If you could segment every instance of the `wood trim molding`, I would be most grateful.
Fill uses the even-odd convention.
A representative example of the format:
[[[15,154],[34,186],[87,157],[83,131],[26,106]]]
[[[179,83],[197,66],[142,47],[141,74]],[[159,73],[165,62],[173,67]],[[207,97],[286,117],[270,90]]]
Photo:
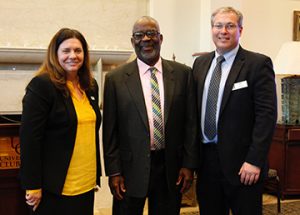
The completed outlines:
[[[208,54],[210,52],[196,52],[191,55],[194,57],[196,57],[201,56],[205,54]]]
[[[0,46],[0,63],[26,63],[35,64],[42,63],[46,54],[47,50],[48,49],[38,48],[1,48]],[[134,51],[128,50],[90,50],[90,58],[91,64],[95,64],[101,59],[103,64],[119,64],[124,62],[127,61],[133,52]]]

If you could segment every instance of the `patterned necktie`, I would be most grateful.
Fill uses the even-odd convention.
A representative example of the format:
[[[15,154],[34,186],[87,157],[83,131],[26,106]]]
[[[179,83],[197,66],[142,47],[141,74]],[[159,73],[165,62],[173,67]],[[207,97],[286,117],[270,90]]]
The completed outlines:
[[[154,67],[149,68],[149,69],[151,73],[151,80],[150,78],[151,86],[152,103],[153,123],[154,143],[153,143],[155,150],[159,150],[163,148],[164,148],[164,139],[163,124],[161,108],[160,96],[158,82],[156,76],[157,69]]]
[[[221,78],[221,65],[225,59],[222,55],[217,58],[217,63],[212,74],[208,91],[206,105],[205,117],[204,128],[204,132],[206,136],[209,140],[211,140],[215,137],[217,133],[216,118],[217,104],[219,91],[219,87]]]

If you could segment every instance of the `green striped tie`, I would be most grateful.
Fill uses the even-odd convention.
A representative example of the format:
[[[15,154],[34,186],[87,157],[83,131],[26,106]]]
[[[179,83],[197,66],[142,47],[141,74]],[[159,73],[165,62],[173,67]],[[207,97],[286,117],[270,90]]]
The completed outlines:
[[[159,150],[163,148],[164,148],[164,140],[163,123],[161,110],[161,106],[159,89],[158,82],[156,76],[157,69],[154,66],[149,69],[151,73],[151,78],[150,80],[151,84],[152,104],[153,121],[154,137],[154,146],[155,150]]]

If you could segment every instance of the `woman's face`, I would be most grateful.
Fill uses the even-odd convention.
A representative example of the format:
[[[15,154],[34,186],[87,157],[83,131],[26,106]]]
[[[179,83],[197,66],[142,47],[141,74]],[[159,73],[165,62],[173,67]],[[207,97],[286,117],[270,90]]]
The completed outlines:
[[[84,53],[83,48],[81,43],[78,39],[74,38],[69,38],[71,39],[67,39],[61,43],[57,51],[57,54],[59,63],[66,72],[68,77],[72,76],[77,75],[78,70],[80,69],[83,63],[84,59]]]

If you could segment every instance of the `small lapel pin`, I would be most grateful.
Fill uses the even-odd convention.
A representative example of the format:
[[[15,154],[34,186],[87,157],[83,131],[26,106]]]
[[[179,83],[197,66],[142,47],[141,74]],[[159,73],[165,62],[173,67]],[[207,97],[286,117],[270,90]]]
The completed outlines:
[[[95,100],[95,97],[93,96],[89,97],[92,99],[90,100]]]

